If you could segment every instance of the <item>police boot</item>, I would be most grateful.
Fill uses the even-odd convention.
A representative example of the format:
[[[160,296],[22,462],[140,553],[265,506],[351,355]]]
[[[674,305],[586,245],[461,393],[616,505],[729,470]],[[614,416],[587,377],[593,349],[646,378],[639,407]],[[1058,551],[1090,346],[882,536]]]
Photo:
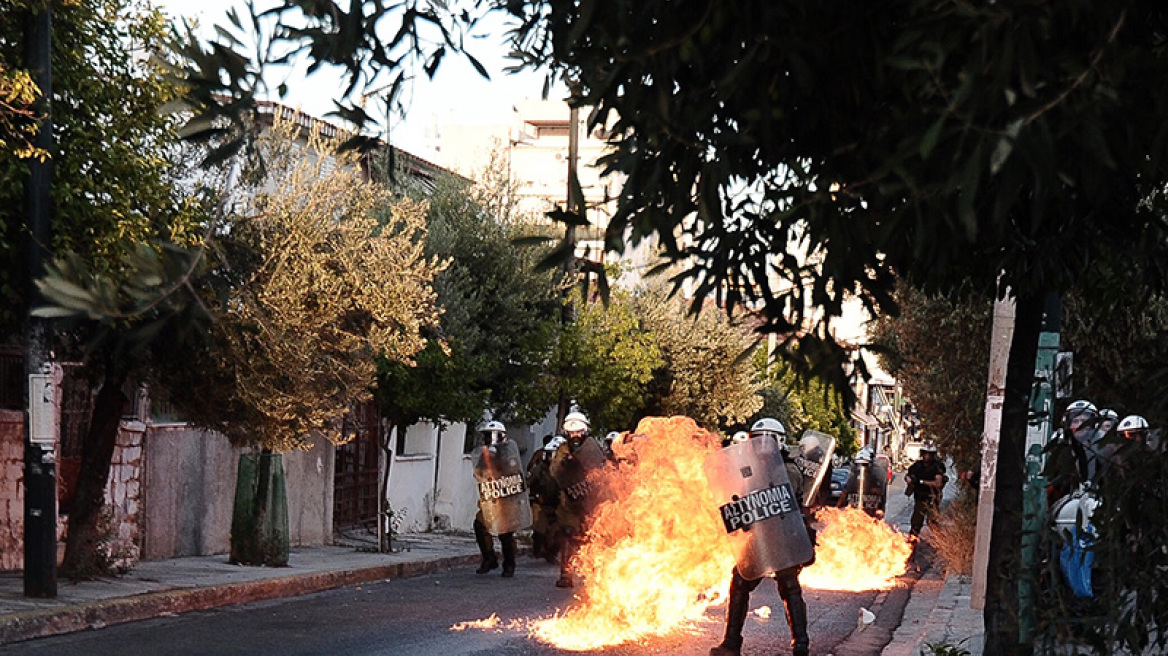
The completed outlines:
[[[792,637],[791,644],[793,656],[809,656],[809,636],[807,630],[807,622],[806,605],[801,594],[794,594],[785,599],[786,615]]]
[[[514,576],[516,555],[517,550],[515,538],[513,532],[500,536],[501,547],[503,556],[502,569],[502,576],[509,578]]]
[[[742,632],[749,606],[749,590],[743,594],[732,585],[731,593],[728,601],[725,636],[722,642],[710,650],[710,656],[739,656],[741,647],[743,641]]]
[[[493,541],[484,524],[478,521],[474,521],[474,527],[475,535],[482,557],[481,565],[476,570],[476,574],[484,574],[498,567],[498,560],[493,548]]]

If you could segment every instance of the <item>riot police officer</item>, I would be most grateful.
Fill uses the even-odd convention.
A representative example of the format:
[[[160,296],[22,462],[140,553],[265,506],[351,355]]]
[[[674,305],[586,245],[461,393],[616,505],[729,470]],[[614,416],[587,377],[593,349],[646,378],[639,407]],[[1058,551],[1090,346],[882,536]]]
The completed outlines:
[[[1048,482],[1047,491],[1048,506],[1052,506],[1058,500],[1077,488],[1079,484],[1088,480],[1088,453],[1083,444],[1087,441],[1086,433],[1092,433],[1100,415],[1095,405],[1085,400],[1078,400],[1068,405],[1063,415],[1061,428],[1054,434],[1044,450],[1048,455],[1042,473]]]
[[[572,411],[566,415],[562,425],[563,442],[554,453],[550,468],[560,487],[560,499],[557,508],[557,516],[561,573],[556,583],[556,587],[573,587],[571,561],[579,547],[583,536],[583,527],[589,495],[586,483],[586,470],[593,466],[602,466],[607,459],[601,446],[590,437],[590,424],[588,419],[581,411]],[[599,458],[599,463],[593,462],[594,458],[587,463],[583,462],[587,453]],[[574,478],[575,482],[567,481],[568,477]]]
[[[560,489],[550,472],[551,461],[554,453],[565,440],[560,436],[553,437],[549,435],[549,439],[538,453],[533,456],[529,467],[528,478],[533,509],[532,556],[539,558],[543,558],[549,563],[554,563],[558,553],[557,524],[557,510],[559,503]]]
[[[914,500],[914,507],[910,522],[910,535],[919,536],[927,518],[931,525],[939,511],[945,479],[946,468],[937,456],[937,449],[935,445],[928,443],[922,446],[919,460],[911,464],[905,476],[906,484],[911,487]]]
[[[869,447],[863,447],[857,453],[852,462],[852,466],[847,483],[837,503],[837,507],[855,506],[874,518],[882,518],[886,507],[887,479],[887,470],[874,464],[873,450]]]
[[[476,574],[484,574],[498,567],[499,563],[493,544],[493,538],[485,522],[483,508],[484,501],[480,493],[479,509],[473,523],[476,540],[480,549],[482,559]],[[508,440],[505,427],[500,421],[489,421],[479,429],[481,445],[492,452],[497,452],[500,446]],[[499,535],[502,553],[502,576],[509,578],[514,576],[517,550],[514,532],[506,532]]]
[[[801,567],[793,567],[776,572],[773,576],[786,610],[786,618],[791,632],[791,645],[793,656],[807,656],[809,652],[809,636],[807,630],[807,611],[798,577]],[[742,643],[742,631],[748,611],[750,594],[763,579],[749,580],[743,577],[736,566],[733,572],[728,601],[725,636],[721,643],[710,650],[710,656],[739,656]],[[803,476],[799,469],[792,461],[786,439],[786,430],[778,420],[771,418],[762,418],[754,423],[749,433],[749,439],[773,439],[778,442],[791,485],[802,510],[803,489]]]

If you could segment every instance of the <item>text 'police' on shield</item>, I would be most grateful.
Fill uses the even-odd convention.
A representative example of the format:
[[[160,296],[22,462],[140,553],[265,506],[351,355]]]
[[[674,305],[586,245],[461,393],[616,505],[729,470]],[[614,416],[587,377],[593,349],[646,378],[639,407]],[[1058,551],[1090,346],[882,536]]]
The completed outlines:
[[[753,492],[748,495],[721,506],[719,510],[727,533],[740,529],[747,529],[754,523],[776,516],[798,511],[799,507],[790,484],[784,483],[773,487]]]
[[[513,474],[495,479],[479,482],[479,491],[480,499],[484,501],[489,501],[522,493],[526,490],[521,474]]]

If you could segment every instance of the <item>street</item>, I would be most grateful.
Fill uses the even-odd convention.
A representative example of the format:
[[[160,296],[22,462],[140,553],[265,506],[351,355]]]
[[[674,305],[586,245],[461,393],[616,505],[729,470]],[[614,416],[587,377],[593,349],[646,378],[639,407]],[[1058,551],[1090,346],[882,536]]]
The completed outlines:
[[[316,594],[150,620],[0,647],[0,654],[100,655],[105,654],[271,654],[388,655],[451,656],[477,654],[537,655],[578,653],[559,649],[528,637],[527,622],[555,615],[570,605],[574,591],[554,587],[559,569],[540,560],[522,556],[514,579],[498,577],[498,570],[480,577],[470,568],[346,588]],[[897,588],[886,592],[830,592],[805,589],[813,654],[878,654],[889,632],[900,623],[905,601],[918,573],[909,571]],[[710,608],[702,622],[641,644],[615,646],[589,653],[635,656],[654,654],[704,656],[722,637],[725,605]],[[784,653],[789,639],[782,603],[773,584],[763,583],[751,597],[751,614],[745,626],[744,656]],[[888,518],[895,525],[906,524],[910,507],[896,485],[890,487]],[[856,629],[861,608],[877,611],[876,623],[861,635]],[[498,621],[484,623],[495,613]]]
[[[338,656],[389,655],[449,656],[479,654],[537,655],[571,653],[528,639],[522,621],[548,616],[571,603],[572,591],[554,587],[559,568],[524,557],[514,579],[504,579],[495,574],[477,576],[468,568],[427,576],[347,588],[301,597],[253,604],[117,626],[0,647],[0,654],[53,654],[57,655],[150,654],[196,655],[233,654],[334,655]],[[827,654],[855,629],[860,607],[870,608],[878,592],[848,593],[805,590],[809,611],[813,654]],[[613,647],[596,653],[633,656],[653,654],[704,655],[721,637],[724,606],[710,610],[704,623],[642,645]],[[788,636],[781,602],[773,585],[763,585],[752,595],[751,611],[769,605],[770,619],[751,615],[746,625],[744,655],[771,654],[787,644]],[[494,612],[500,618],[499,628],[452,630],[456,623],[487,619]]]

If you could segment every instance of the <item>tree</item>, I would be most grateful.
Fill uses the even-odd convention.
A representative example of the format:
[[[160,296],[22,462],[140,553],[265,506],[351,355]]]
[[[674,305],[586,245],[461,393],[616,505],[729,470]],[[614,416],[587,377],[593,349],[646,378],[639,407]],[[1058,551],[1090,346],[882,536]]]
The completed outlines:
[[[638,311],[637,303],[628,291],[614,290],[607,304],[595,299],[589,303],[582,303],[577,296],[574,301],[577,311],[574,320],[564,326],[550,372],[555,376],[560,398],[573,399],[590,417],[593,433],[633,429],[640,418],[648,414],[647,405],[653,382],[668,365],[658,338]]]
[[[954,298],[927,294],[903,282],[897,287],[896,296],[900,313],[879,318],[874,325],[872,340],[879,349],[882,367],[902,383],[907,398],[912,400],[921,422],[921,431],[953,458],[957,471],[980,471],[981,449],[991,330],[992,300],[982,295],[968,294]]]
[[[745,421],[761,407],[760,385],[750,358],[754,341],[743,327],[716,310],[690,314],[684,302],[668,297],[660,286],[650,285],[635,296],[634,302],[637,314],[661,351],[663,362],[655,371],[644,404],[644,414],[660,416],[683,415],[693,418],[700,426],[722,430]]]
[[[859,447],[857,434],[851,424],[840,393],[817,379],[802,380],[793,368],[781,361],[768,364],[766,355],[759,351],[754,360],[754,365],[764,383],[760,393],[764,406],[751,418],[752,422],[762,417],[773,417],[781,421],[790,434],[798,435],[809,429],[821,431],[837,438],[835,453],[843,455],[854,454]]]
[[[235,445],[256,446],[278,452],[307,447],[307,438],[314,433],[339,444],[348,438],[341,431],[341,420],[355,405],[371,398],[378,357],[407,364],[427,345],[423,333],[438,321],[432,281],[444,264],[424,252],[424,205],[410,200],[393,200],[386,187],[364,180],[355,154],[335,154],[339,140],[323,138],[317,129],[307,134],[289,117],[278,116],[258,146],[265,154],[264,175],[257,178],[246,213],[230,216],[230,230],[218,236],[222,260],[215,264],[237,279],[230,293],[222,299],[206,350],[197,361],[206,366],[189,366],[162,379],[169,398],[186,418],[227,435]]]
[[[449,263],[433,283],[441,316],[430,342],[412,364],[379,360],[377,399],[381,414],[387,421],[391,434],[403,435],[408,427],[424,419],[435,423],[478,422],[486,413],[505,422],[530,422],[543,417],[554,402],[554,387],[545,370],[558,334],[560,280],[554,273],[536,271],[537,254],[514,244],[511,214],[515,212],[514,203],[506,201],[506,181],[493,176],[495,169],[487,168],[484,183],[474,185],[453,175],[439,176],[434,189],[406,188],[407,195],[428,199],[426,255]],[[388,470],[382,472],[382,496],[387,495]],[[392,453],[389,442],[382,443],[388,458]],[[382,539],[382,549],[388,549],[388,539]]]
[[[1063,541],[1055,532],[1043,532],[1040,542],[1050,555],[1041,572],[1036,618],[1043,639],[1056,646],[1071,641],[1090,645],[1096,653],[1112,653],[1121,641],[1134,650],[1144,650],[1151,644],[1144,627],[1160,625],[1164,620],[1157,601],[1165,589],[1166,554],[1146,544],[1160,542],[1146,539],[1168,527],[1163,504],[1157,503],[1164,469],[1161,457],[1140,457],[1138,447],[1112,434],[1103,440],[1106,447],[1123,449],[1125,465],[1110,467],[1097,483],[1103,502],[1091,519],[1100,537],[1093,550],[1096,600],[1088,604],[1074,597],[1057,568]],[[888,350],[882,353],[886,368],[897,376],[916,405],[926,432],[936,437],[963,470],[979,470],[980,431],[985,394],[991,299],[973,293],[942,298],[901,283],[897,292],[901,315],[880,318],[875,339]],[[1164,296],[1106,286],[1110,293],[1090,303],[1083,300],[1093,295],[1077,288],[1068,294],[1062,323],[1061,348],[1074,353],[1073,397],[1056,402],[1053,415],[1060,418],[1068,402],[1082,398],[1124,414],[1141,414],[1154,426],[1163,426],[1166,419],[1154,386],[1148,384],[1151,373],[1166,356]],[[1149,600],[1134,611],[1124,601],[1131,598]],[[1129,297],[1138,299],[1135,308],[1125,305]],[[1132,569],[1133,558],[1143,565]]]

